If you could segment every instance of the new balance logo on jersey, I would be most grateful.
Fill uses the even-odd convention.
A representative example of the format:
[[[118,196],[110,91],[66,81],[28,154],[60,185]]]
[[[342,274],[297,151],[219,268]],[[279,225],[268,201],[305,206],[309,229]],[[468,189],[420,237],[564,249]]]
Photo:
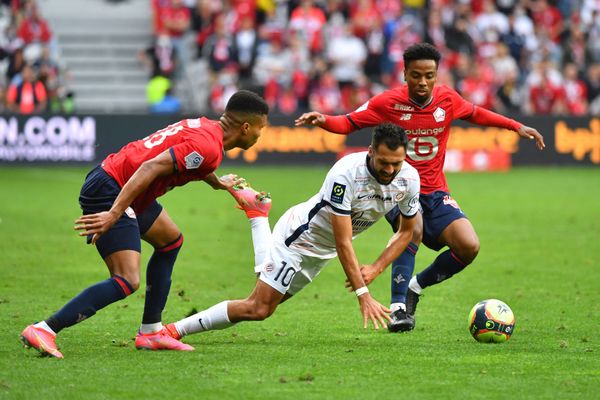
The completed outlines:
[[[402,121],[406,121],[411,120],[412,116],[412,114],[403,114],[400,116],[400,120]]]
[[[204,159],[200,154],[195,151],[193,151],[185,157],[185,158],[186,169],[198,169],[202,163]]]
[[[445,110],[439,107],[433,112],[433,116],[436,122],[443,122],[445,119]]]

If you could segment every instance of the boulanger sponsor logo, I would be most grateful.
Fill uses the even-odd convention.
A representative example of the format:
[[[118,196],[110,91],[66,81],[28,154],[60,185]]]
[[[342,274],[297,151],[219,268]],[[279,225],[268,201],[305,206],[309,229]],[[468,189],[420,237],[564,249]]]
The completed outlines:
[[[37,116],[27,118],[7,117],[0,117],[0,161],[25,161],[29,162],[40,161],[77,161],[87,162],[95,160],[96,124],[94,117],[68,117],[56,116],[48,118]]]
[[[440,127],[438,128],[431,128],[425,129],[421,128],[415,129],[406,129],[405,131],[407,135],[420,136],[430,136],[437,135],[445,131],[445,127]]]

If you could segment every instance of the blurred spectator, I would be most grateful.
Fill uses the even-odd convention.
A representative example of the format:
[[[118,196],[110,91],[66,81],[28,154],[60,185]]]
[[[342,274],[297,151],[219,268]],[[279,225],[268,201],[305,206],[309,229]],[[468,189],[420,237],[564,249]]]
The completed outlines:
[[[284,39],[280,34],[274,33],[268,43],[268,47],[264,48],[262,53],[258,54],[254,70],[254,76],[256,83],[262,86],[267,85],[270,81],[274,81],[280,85],[286,86],[290,83],[292,74],[294,69],[294,65],[291,52],[284,46]]]
[[[325,114],[332,114],[339,111],[341,106],[341,94],[336,81],[332,73],[326,72],[321,77],[315,89],[311,93],[309,99],[309,105],[310,109],[317,110]]]
[[[161,101],[164,97],[166,93],[171,87],[171,80],[168,78],[161,75],[156,75],[150,79],[147,85],[146,90],[147,100],[149,107]]]
[[[215,18],[214,25],[214,31],[207,39],[203,48],[204,58],[208,60],[210,70],[214,74],[220,72],[226,65],[237,62],[237,56],[236,56],[232,38],[226,32],[224,15],[220,14]]]
[[[505,114],[511,115],[512,114],[517,114],[522,110],[525,94],[518,80],[518,72],[515,70],[508,73],[505,77],[496,94],[498,100],[495,104],[495,109]]]
[[[492,31],[499,35],[507,33],[509,29],[509,23],[506,15],[498,11],[494,2],[490,0],[485,0],[483,3],[483,11],[475,17],[475,24],[479,33],[483,36],[487,31]]]
[[[176,69],[177,62],[176,51],[169,36],[165,34],[162,34],[157,37],[152,46],[138,53],[138,59],[143,63],[145,67],[150,73],[150,77],[161,75],[167,77],[172,77]]]
[[[600,116],[600,64],[596,63],[589,66],[586,76],[586,84],[588,97],[589,109],[590,113],[595,116]]]
[[[475,43],[467,29],[468,23],[466,19],[458,17],[453,24],[446,32],[446,46],[453,51],[472,56],[476,53],[475,47]]]
[[[181,112],[181,103],[172,93],[172,89],[169,87],[164,94],[163,98],[159,102],[155,103],[150,106],[150,112],[157,114],[173,114]]]
[[[323,41],[321,35],[323,28],[326,23],[326,18],[324,12],[320,8],[315,5],[313,0],[300,0],[300,5],[292,11],[289,22],[289,26],[292,31],[304,37],[312,53],[320,52],[323,48]]]
[[[558,8],[549,4],[547,0],[532,0],[530,3],[530,9],[533,21],[536,27],[543,29],[547,34],[550,40],[556,43],[559,42],[564,29],[564,19]]]
[[[332,67],[332,72],[338,83],[342,87],[353,84],[362,76],[363,66],[366,60],[367,54],[367,50],[363,41],[354,35],[350,26],[344,26],[341,36],[331,39],[327,47],[327,59]]]
[[[560,75],[547,60],[538,64],[536,67],[535,75],[530,76],[530,87],[529,91],[530,111],[535,114],[563,114],[565,110],[564,103],[564,91],[562,85],[562,79]]]
[[[19,26],[17,33],[18,37],[22,39],[25,44],[38,43],[48,44],[52,37],[52,33],[45,19],[41,18],[37,5],[34,3],[29,3],[27,14]]]
[[[162,13],[161,17],[163,32],[167,34],[170,38],[174,47],[176,48],[179,59],[184,64],[188,59],[188,55],[186,49],[186,45],[184,40],[184,36],[190,26],[191,16],[190,10],[185,7],[183,0],[170,0],[170,6],[162,9]]]
[[[226,67],[218,74],[216,82],[213,85],[211,89],[209,100],[211,108],[216,112],[221,113],[225,110],[225,107],[229,99],[234,93],[240,89],[237,83],[238,81],[238,74],[235,64],[231,64]]]
[[[7,107],[10,111],[25,114],[39,113],[46,109],[47,101],[47,96],[45,87],[37,78],[31,66],[24,64],[21,74],[22,80],[18,83],[11,83],[8,88],[7,95]]]
[[[247,15],[240,19],[240,26],[238,31],[234,34],[233,43],[233,51],[237,58],[240,78],[243,80],[248,80],[251,76],[257,53],[258,41],[258,36],[254,26],[254,19]]]
[[[564,66],[563,77],[564,77],[563,86],[565,100],[565,105],[567,113],[571,115],[578,116],[584,115],[588,113],[587,92],[587,88],[583,80],[580,79],[578,69],[575,64],[570,63]]]

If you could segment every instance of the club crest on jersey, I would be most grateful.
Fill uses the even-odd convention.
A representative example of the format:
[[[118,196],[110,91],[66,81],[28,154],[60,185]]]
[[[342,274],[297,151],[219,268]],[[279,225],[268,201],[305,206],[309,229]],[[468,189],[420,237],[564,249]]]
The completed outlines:
[[[436,122],[443,122],[445,119],[445,110],[439,107],[433,112],[433,116]]]
[[[332,189],[331,196],[331,201],[335,203],[342,204],[346,188],[346,185],[340,184],[336,182],[335,182]]]
[[[202,163],[204,159],[200,154],[195,151],[193,151],[184,158],[185,160],[186,169],[198,169]]]
[[[447,195],[443,197],[443,202],[445,205],[449,205],[455,208],[460,210],[460,208],[458,204],[453,198],[448,195]]]

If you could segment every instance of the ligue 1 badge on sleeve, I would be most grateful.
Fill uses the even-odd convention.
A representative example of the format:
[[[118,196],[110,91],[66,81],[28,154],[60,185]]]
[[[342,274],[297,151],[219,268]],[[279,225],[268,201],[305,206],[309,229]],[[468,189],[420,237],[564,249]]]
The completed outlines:
[[[185,157],[185,161],[186,169],[198,169],[202,163],[204,158],[198,153],[195,151],[193,151]]]
[[[335,182],[332,189],[331,197],[331,201],[335,203],[342,204],[346,188],[346,185],[340,184],[336,182]]]

